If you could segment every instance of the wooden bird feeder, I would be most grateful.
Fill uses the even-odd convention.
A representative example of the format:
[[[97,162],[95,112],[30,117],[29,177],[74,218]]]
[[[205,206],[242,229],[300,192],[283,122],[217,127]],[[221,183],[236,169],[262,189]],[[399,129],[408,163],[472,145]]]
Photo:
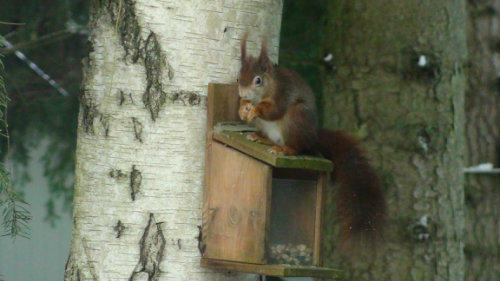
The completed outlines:
[[[206,247],[201,262],[202,267],[275,276],[304,276],[326,278],[335,277],[339,271],[321,267],[322,229],[326,185],[329,172],[333,169],[332,163],[326,159],[309,156],[279,156],[268,152],[270,146],[252,142],[246,139],[247,131],[252,128],[242,123],[238,116],[239,101],[237,85],[209,84],[207,108],[207,136],[203,217],[203,242]]]

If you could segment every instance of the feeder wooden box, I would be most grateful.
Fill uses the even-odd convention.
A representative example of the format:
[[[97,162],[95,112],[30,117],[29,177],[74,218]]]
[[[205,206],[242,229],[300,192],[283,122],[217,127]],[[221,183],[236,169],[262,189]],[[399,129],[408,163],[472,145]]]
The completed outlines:
[[[207,103],[207,137],[202,237],[205,248],[201,262],[202,267],[277,276],[303,276],[333,278],[339,271],[321,267],[322,226],[327,175],[334,168],[330,161],[320,158],[308,156],[279,156],[268,152],[270,146],[252,142],[246,139],[247,132],[241,132],[252,129],[240,121],[238,115],[239,101],[237,85],[210,84]]]

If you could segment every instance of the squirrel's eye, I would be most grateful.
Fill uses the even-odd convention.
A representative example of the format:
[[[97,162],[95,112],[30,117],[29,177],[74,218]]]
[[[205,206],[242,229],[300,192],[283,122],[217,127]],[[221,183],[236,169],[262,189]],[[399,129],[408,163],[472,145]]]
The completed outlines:
[[[260,76],[256,76],[254,79],[254,84],[258,86],[260,86],[262,83],[262,78]]]

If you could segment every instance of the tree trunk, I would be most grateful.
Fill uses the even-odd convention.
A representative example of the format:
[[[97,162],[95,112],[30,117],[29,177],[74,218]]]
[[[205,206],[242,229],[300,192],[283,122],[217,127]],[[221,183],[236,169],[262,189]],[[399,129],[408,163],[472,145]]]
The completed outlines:
[[[340,255],[334,243],[334,217],[327,219],[326,265],[344,270],[346,280],[464,280],[463,232],[464,226],[463,152],[464,148],[464,92],[466,81],[464,66],[467,52],[465,23],[466,17],[464,1],[397,1],[393,0],[359,1],[330,1],[326,29],[325,52],[333,54],[333,63],[330,71],[325,74],[323,99],[325,107],[324,122],[327,127],[351,131],[362,139],[364,146],[381,177],[388,202],[389,217],[384,246],[374,256],[359,257],[349,260]]]
[[[143,1],[124,0],[115,1],[95,0],[91,11],[90,38],[91,51],[84,68],[84,78],[80,102],[74,206],[74,223],[71,249],[64,280],[241,280],[247,277],[199,268],[200,254],[198,243],[202,196],[206,113],[205,100],[208,82],[230,83],[236,82],[240,61],[239,54],[240,38],[247,29],[250,33],[249,49],[255,52],[260,48],[260,35],[267,35],[269,48],[273,59],[277,58],[282,2],[278,0],[251,2],[245,0],[228,2],[214,1]]]
[[[499,81],[500,65],[500,22],[499,17],[500,1],[495,0],[487,1],[468,1],[468,29],[469,69],[468,89],[466,95],[466,149],[465,160],[466,166],[472,166],[487,162],[493,163],[495,167],[499,166],[500,131],[499,127],[500,113]],[[466,225],[466,244],[465,248],[466,264],[466,280],[500,280],[500,221],[498,215],[500,206],[499,179],[498,174],[467,174],[466,179],[465,195],[467,208]]]

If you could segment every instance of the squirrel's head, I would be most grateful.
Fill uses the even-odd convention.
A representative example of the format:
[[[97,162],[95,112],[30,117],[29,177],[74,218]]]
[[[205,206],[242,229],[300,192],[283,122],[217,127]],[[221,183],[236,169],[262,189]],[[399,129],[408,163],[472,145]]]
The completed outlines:
[[[247,34],[245,34],[242,40],[241,47],[241,67],[238,80],[239,84],[239,95],[242,99],[249,100],[254,104],[259,103],[262,99],[265,93],[269,91],[274,83],[272,76],[274,70],[273,65],[267,54],[266,41],[262,42],[261,51],[259,57],[255,58],[252,56],[246,56],[246,44]]]

